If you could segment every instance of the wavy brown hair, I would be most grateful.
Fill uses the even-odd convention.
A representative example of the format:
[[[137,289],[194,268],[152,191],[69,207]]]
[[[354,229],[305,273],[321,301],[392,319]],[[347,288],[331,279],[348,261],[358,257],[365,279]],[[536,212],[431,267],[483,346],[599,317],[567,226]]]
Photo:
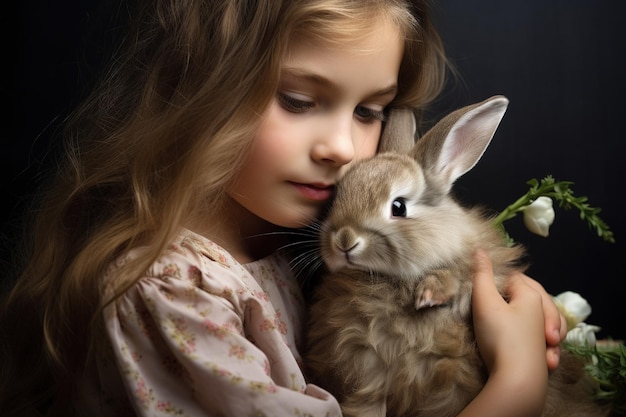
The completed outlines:
[[[100,281],[107,267],[117,256],[139,245],[148,245],[143,255],[125,266],[114,285],[117,296],[134,284],[187,220],[218,209],[244,157],[261,117],[277,90],[281,63],[293,39],[303,35],[324,42],[340,42],[366,32],[373,19],[388,18],[398,25],[406,40],[399,78],[399,93],[391,105],[423,108],[442,90],[445,61],[441,42],[431,22],[427,1],[377,0],[155,0],[142,2],[132,12],[132,25],[97,87],[68,119],[65,131],[66,153],[55,174],[56,180],[38,200],[27,236],[22,268],[16,273],[16,283],[5,297],[0,308],[2,350],[0,382],[0,408],[10,415],[63,414],[88,360],[102,336],[101,309],[112,299],[104,299]]]

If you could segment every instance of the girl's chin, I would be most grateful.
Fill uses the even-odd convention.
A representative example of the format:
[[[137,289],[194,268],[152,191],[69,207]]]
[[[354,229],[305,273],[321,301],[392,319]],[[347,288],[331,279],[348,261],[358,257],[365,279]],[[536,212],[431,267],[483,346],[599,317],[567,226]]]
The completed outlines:
[[[319,208],[310,208],[306,210],[299,210],[297,214],[291,213],[283,213],[282,214],[277,213],[265,220],[278,227],[294,229],[303,228],[317,222],[322,210]]]

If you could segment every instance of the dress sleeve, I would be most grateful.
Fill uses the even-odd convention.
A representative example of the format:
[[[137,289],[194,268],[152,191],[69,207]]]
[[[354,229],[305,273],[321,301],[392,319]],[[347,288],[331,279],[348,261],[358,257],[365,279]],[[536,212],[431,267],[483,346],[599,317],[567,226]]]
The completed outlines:
[[[271,319],[271,313],[263,302],[263,297],[241,279],[240,272],[229,269],[218,263],[172,254],[154,266],[151,272],[105,309],[106,327],[117,365],[131,403],[138,416],[341,416],[340,409],[335,398],[321,388],[306,384],[295,359]]]

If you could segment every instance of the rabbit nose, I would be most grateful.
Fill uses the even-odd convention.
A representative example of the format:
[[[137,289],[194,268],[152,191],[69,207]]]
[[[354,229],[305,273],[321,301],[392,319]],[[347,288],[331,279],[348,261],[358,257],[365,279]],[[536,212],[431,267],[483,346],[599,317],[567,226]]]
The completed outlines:
[[[358,255],[363,252],[364,242],[353,229],[345,227],[336,232],[333,238],[333,246],[347,258]]]

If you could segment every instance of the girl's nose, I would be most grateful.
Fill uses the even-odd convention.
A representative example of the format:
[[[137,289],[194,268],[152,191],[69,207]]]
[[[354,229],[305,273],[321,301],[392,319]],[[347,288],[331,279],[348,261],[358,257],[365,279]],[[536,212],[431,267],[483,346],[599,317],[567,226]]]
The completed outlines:
[[[316,161],[337,166],[342,166],[347,164],[352,161],[355,156],[352,127],[352,115],[349,117],[336,117],[333,121],[328,124],[327,128],[322,130],[318,139],[314,144],[311,153],[311,157]]]

